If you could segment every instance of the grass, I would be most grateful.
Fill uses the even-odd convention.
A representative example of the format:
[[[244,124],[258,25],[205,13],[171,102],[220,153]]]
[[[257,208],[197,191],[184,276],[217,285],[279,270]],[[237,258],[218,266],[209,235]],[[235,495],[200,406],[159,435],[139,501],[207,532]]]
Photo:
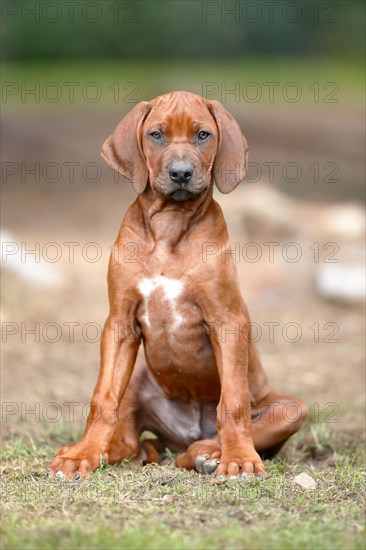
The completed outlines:
[[[16,439],[4,446],[2,459],[3,509],[2,549],[159,549],[310,549],[340,549],[355,550],[364,548],[364,518],[363,513],[365,481],[364,454],[360,440],[330,432],[321,425],[309,424],[289,443],[281,456],[266,464],[270,477],[263,482],[255,480],[245,483],[230,481],[222,485],[213,484],[210,478],[175,468],[171,454],[162,466],[150,465],[143,467],[129,462],[97,472],[90,478],[81,482],[51,481],[45,479],[44,472],[55,445],[49,441],[39,444],[31,440]],[[317,481],[316,490],[307,492],[293,483],[294,476],[305,471]]]
[[[7,106],[26,109],[69,109],[82,107],[88,109],[104,108],[120,110],[123,103],[126,111],[138,101],[172,90],[188,90],[225,103],[245,105],[249,108],[272,104],[288,106],[300,104],[285,101],[288,83],[296,83],[300,89],[299,102],[304,105],[325,107],[335,105],[337,110],[349,106],[362,108],[364,95],[363,65],[359,61],[339,58],[291,59],[246,58],[228,60],[164,61],[142,60],[77,61],[41,62],[5,64],[3,68],[3,99]],[[271,101],[268,83],[274,83],[273,99]],[[296,94],[293,88],[287,90],[290,97]],[[329,99],[336,99],[337,103],[328,103]],[[237,95],[231,92],[237,88]],[[35,95],[29,90],[37,90]],[[255,85],[246,87],[250,82]],[[335,83],[336,88],[328,83]]]

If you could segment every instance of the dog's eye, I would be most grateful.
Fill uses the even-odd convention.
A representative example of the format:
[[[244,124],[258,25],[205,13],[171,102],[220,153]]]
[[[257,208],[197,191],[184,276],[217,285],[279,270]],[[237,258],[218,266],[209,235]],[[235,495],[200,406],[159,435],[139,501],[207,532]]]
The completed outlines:
[[[154,131],[150,133],[150,136],[155,140],[160,141],[162,139],[162,135],[161,132],[157,131]]]
[[[198,134],[198,139],[201,141],[203,141],[207,139],[210,135],[210,133],[206,131],[199,131]]]

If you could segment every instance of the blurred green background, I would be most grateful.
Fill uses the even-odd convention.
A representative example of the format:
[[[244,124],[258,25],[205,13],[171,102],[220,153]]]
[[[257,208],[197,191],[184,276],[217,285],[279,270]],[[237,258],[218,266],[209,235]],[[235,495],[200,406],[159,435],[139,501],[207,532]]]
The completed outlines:
[[[138,0],[80,2],[59,0],[55,2],[13,1],[4,0],[3,4],[4,40],[4,57],[9,60],[20,60],[111,59],[124,60],[132,58],[159,59],[171,58],[202,59],[222,59],[261,56],[295,58],[300,56],[315,58],[320,55],[340,58],[353,57],[362,59],[364,20],[364,3],[358,0],[347,0],[338,2],[305,0],[295,2],[263,0],[250,1]]]

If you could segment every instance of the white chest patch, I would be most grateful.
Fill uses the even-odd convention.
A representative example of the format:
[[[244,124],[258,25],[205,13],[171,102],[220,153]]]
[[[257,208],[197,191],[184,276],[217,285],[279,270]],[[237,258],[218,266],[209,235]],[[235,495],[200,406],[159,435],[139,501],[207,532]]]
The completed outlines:
[[[182,316],[177,310],[176,301],[182,292],[185,285],[180,281],[176,279],[171,279],[164,276],[158,276],[153,278],[146,278],[139,282],[137,286],[145,301],[145,308],[144,321],[150,328],[149,307],[148,301],[151,295],[156,289],[162,289],[165,300],[169,303],[173,319],[172,330],[174,330],[185,321]]]

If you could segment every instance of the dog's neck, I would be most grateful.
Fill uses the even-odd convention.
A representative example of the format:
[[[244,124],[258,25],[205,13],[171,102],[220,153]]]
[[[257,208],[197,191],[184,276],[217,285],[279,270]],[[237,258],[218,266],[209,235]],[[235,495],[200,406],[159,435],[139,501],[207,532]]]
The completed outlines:
[[[150,186],[137,198],[143,215],[145,227],[149,237],[157,244],[173,251],[186,235],[196,226],[197,222],[202,220],[207,214],[213,202],[212,193],[212,186],[203,194],[195,200],[182,202],[178,202],[168,198],[155,195]]]

